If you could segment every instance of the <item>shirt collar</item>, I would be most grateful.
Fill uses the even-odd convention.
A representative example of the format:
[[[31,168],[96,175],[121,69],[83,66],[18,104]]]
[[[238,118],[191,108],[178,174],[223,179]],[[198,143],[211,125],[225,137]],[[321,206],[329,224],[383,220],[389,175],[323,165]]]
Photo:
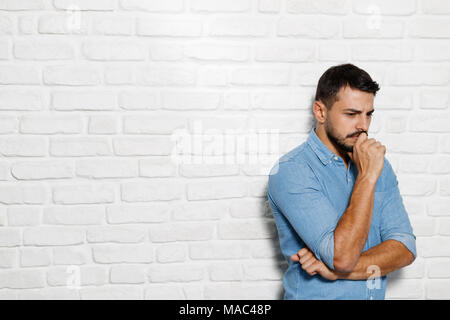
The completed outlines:
[[[321,141],[315,132],[315,127],[313,127],[307,139],[307,142],[318,157],[324,165],[326,165],[330,163],[332,158],[336,156],[333,152],[329,150],[327,146]]]

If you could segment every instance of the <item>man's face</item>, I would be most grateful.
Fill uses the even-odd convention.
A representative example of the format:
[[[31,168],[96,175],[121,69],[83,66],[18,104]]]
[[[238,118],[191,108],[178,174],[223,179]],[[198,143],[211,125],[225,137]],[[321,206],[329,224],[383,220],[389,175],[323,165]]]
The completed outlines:
[[[327,117],[325,123],[325,130],[330,141],[339,149],[345,152],[353,152],[353,147],[359,135],[363,132],[368,133],[369,128],[373,111],[374,94],[354,89],[347,86],[340,88],[338,95],[338,99],[327,113]]]

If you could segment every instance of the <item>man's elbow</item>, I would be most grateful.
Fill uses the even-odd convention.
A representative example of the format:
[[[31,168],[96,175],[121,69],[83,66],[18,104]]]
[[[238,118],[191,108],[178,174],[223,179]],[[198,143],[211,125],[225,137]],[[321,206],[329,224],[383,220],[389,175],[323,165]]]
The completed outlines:
[[[335,270],[340,272],[347,273],[351,273],[355,267],[356,265],[356,261],[351,260],[353,259],[346,258],[342,258],[336,257],[333,259],[333,263]]]

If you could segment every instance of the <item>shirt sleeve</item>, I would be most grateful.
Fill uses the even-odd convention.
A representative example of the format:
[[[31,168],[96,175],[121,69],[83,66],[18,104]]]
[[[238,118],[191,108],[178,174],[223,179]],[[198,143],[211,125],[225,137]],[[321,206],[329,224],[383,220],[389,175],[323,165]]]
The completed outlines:
[[[416,237],[413,232],[413,230],[401,197],[396,176],[389,163],[387,167],[388,171],[388,178],[389,184],[386,198],[382,208],[381,219],[381,226],[380,230],[381,234],[381,238],[383,242],[389,239],[399,241],[413,254],[415,259],[417,257],[416,246]]]
[[[268,195],[280,211],[289,222],[297,234],[318,259],[327,265],[330,269],[334,270],[333,260],[334,258],[334,233],[339,217],[338,213],[324,194],[317,179],[311,169],[306,165],[295,164],[288,162],[280,163],[276,174],[269,175]]]

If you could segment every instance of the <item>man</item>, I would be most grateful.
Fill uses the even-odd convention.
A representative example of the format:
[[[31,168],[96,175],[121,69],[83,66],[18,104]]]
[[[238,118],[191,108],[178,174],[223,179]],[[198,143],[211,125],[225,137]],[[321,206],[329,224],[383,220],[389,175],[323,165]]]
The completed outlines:
[[[283,279],[286,299],[385,299],[386,274],[412,263],[416,257],[415,237],[400,195],[396,176],[390,164],[385,157],[386,148],[379,142],[367,136],[374,108],[374,98],[379,87],[365,71],[351,64],[330,67],[321,77],[318,83],[313,109],[317,122],[305,142],[281,157],[269,174],[268,197],[277,227],[281,249],[289,265]]]

